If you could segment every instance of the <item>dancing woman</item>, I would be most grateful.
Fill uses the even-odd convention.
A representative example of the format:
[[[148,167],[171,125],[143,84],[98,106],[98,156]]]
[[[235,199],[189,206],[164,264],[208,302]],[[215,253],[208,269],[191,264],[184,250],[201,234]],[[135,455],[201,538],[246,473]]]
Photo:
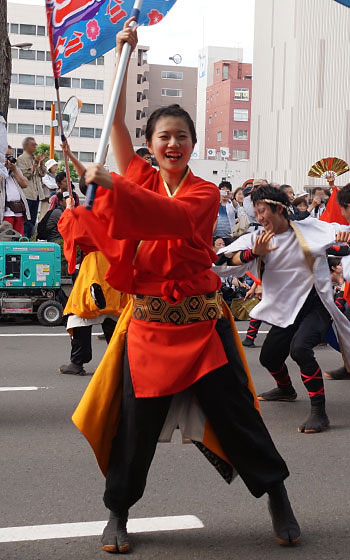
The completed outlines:
[[[196,132],[189,114],[177,105],[157,109],[149,118],[146,130],[147,147],[158,163],[159,172],[134,153],[130,135],[125,124],[126,81],[122,90],[111,135],[112,144],[120,175],[108,173],[100,164],[94,164],[86,170],[86,181],[99,184],[93,212],[80,208],[72,211],[75,219],[89,235],[91,240],[105,255],[110,264],[106,279],[116,289],[133,295],[133,300],[120,319],[109,347],[73,418],[93,446],[100,465],[106,475],[105,504],[110,511],[110,518],[102,537],[103,550],[110,552],[127,552],[130,546],[126,528],[129,510],[142,496],[158,440],[167,439],[169,426],[182,428],[184,437],[193,441],[229,483],[238,472],[253,496],[259,497],[267,492],[276,540],[283,545],[296,543],[300,537],[300,530],[291,508],[283,482],[288,475],[288,469],[275,447],[259,413],[244,354],[230,314],[222,303],[219,278],[210,268],[217,257],[211,248],[213,228],[219,207],[219,192],[216,186],[192,174],[187,166],[196,141]],[[125,41],[134,49],[137,43],[137,32],[128,28],[129,20],[117,37],[118,60]],[[186,417],[196,410],[200,412],[190,430],[181,416],[179,402],[186,399],[189,404]]]

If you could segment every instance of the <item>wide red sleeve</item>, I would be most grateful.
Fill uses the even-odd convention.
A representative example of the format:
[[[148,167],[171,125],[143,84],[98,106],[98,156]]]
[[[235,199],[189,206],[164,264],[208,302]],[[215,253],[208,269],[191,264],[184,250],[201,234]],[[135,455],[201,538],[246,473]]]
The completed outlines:
[[[73,212],[69,210],[65,210],[62,214],[57,227],[64,241],[64,254],[68,264],[68,270],[69,274],[73,274],[75,269],[77,248],[79,246],[84,253],[89,253],[98,250],[87,230],[83,227],[81,222]]]
[[[169,239],[187,239],[192,237],[203,227],[203,223],[207,223],[209,228],[213,227],[219,201],[219,191],[212,184],[204,182],[194,182],[191,188],[183,187],[184,192],[172,198],[145,189],[121,176],[113,175],[114,188],[113,193],[113,209],[109,231],[112,238],[119,239],[139,239],[146,240]]]

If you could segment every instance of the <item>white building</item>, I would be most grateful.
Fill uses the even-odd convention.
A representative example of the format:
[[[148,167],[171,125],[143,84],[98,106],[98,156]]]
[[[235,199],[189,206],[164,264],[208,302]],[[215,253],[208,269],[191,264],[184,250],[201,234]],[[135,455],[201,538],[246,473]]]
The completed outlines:
[[[256,177],[263,177],[273,181],[291,184],[298,193],[307,187],[322,184],[322,180],[309,178],[307,174],[312,164],[323,157],[334,156],[350,161],[350,106],[349,87],[350,65],[350,9],[330,0],[257,0],[255,7],[255,36],[254,49],[251,144],[251,174]],[[350,176],[346,174],[337,179],[337,184],[342,185],[350,181]]]
[[[208,46],[200,50],[199,57],[198,79],[197,92],[197,107],[196,128],[198,139],[198,151],[200,159],[205,159],[205,142],[206,120],[206,109],[207,87],[213,85],[214,81],[214,63],[224,59],[233,60],[241,62],[243,58],[243,48],[232,48]]]
[[[15,148],[17,155],[22,152],[22,141],[27,136],[33,136],[38,143],[50,143],[51,102],[55,102],[56,95],[52,73],[49,43],[46,30],[46,14],[44,6],[9,3],[8,2],[8,31],[11,44],[31,43],[29,50],[12,47],[12,77],[8,118],[8,143]],[[82,108],[69,141],[72,149],[82,162],[92,162],[96,153],[103,124],[104,116],[108,103],[111,81],[114,71],[115,52],[112,50],[104,56],[69,73],[61,78],[60,96],[63,103],[73,95],[82,100]],[[127,123],[135,146],[142,146],[144,142],[144,132],[146,121],[146,110],[148,106],[148,80],[147,47],[138,46],[137,50],[133,53],[129,71],[128,92]],[[60,138],[56,135],[55,148],[60,157]],[[107,161],[110,168],[115,168],[111,155]]]

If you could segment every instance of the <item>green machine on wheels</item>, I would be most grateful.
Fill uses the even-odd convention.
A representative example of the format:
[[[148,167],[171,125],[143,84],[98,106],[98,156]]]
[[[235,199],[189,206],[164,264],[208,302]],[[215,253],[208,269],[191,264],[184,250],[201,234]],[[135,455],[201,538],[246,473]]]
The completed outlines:
[[[0,312],[2,317],[12,315],[36,315],[41,324],[53,327],[62,323],[63,308],[59,300],[61,285],[61,248],[57,243],[39,242],[1,241],[0,246]]]

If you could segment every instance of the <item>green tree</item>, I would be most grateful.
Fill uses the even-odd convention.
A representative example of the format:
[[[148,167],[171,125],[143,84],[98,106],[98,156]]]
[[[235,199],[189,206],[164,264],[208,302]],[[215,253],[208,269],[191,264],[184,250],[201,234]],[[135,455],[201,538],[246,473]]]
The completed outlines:
[[[50,147],[49,144],[43,143],[42,143],[37,146],[36,154],[41,154],[45,153],[49,155],[45,158],[45,163],[49,158]],[[69,168],[69,174],[72,182],[79,182],[79,178],[77,173],[72,163],[69,160],[68,164]],[[65,171],[65,164],[63,160],[59,161],[58,153],[54,152],[54,158],[58,163],[58,172],[63,171]]]
[[[77,173],[71,161],[68,162],[69,170],[69,174],[72,182],[79,182],[79,178]],[[58,171],[65,171],[65,165],[64,161],[61,161],[59,164]]]
[[[47,155],[47,156],[44,161],[46,162],[49,158],[50,150],[50,145],[45,143],[42,143],[37,146],[36,154],[42,154],[46,153]],[[59,160],[58,155],[55,151],[54,153],[54,159],[58,162]]]

